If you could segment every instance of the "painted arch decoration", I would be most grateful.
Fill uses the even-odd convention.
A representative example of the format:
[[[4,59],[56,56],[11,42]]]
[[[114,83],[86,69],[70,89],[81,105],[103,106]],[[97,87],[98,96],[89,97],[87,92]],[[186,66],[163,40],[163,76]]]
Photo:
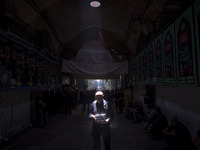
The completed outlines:
[[[155,72],[155,59],[154,50],[154,46],[153,42],[149,45],[148,50],[147,56],[148,58],[148,63],[147,61],[148,65],[148,83],[150,84],[154,84]]]
[[[164,67],[163,71],[164,77],[164,84],[167,85],[176,85],[177,79],[176,75],[176,71],[175,62],[176,62],[175,57],[175,41],[174,28],[174,24],[171,25],[171,26],[166,29],[163,33],[163,45],[164,51],[163,55],[164,61]]]
[[[142,80],[145,82],[147,82],[147,78],[148,80],[147,75],[147,71],[148,63],[147,65],[148,60],[147,62],[148,57],[147,56],[148,50],[149,49],[145,48],[142,53]]]
[[[163,84],[163,53],[162,38],[162,34],[160,34],[155,40],[155,70],[156,84],[158,85]]]
[[[178,82],[179,85],[195,85],[197,84],[196,73],[195,53],[194,40],[193,21],[192,12],[192,8],[191,6],[188,10],[183,13],[183,15],[178,18],[175,23],[176,38],[177,62]]]
[[[199,74],[198,78],[200,79],[200,1],[198,0],[199,1],[195,1],[194,6],[194,12],[195,16],[194,14],[195,27],[195,31],[196,43],[197,53],[197,57],[198,63],[197,61],[198,65],[197,63],[198,67],[197,66],[198,70],[198,74]],[[200,81],[199,84],[200,86]]]
[[[11,87],[20,88],[51,88],[59,85],[60,83],[58,76],[58,72],[60,72],[59,67],[59,65],[55,62],[39,53],[35,49],[28,45],[23,43],[22,41],[18,41],[18,40],[10,37],[8,38],[5,33],[1,33],[0,36],[0,70],[1,74],[3,73],[6,72],[11,72],[9,74],[11,82]],[[2,76],[3,75],[1,75],[0,79],[1,81]],[[1,85],[0,83],[0,89],[2,86]]]

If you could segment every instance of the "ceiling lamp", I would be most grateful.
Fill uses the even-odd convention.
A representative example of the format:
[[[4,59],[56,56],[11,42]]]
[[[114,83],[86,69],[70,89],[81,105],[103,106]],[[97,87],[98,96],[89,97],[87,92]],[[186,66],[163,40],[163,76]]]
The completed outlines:
[[[91,7],[95,7],[95,8],[100,6],[101,5],[99,1],[93,1],[90,3]]]

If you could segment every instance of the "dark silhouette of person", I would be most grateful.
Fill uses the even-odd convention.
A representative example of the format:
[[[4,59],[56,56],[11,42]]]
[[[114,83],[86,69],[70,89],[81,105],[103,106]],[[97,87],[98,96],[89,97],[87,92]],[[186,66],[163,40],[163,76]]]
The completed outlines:
[[[154,113],[148,120],[145,126],[145,130],[146,128],[149,132],[150,133],[151,133],[154,138],[160,138],[162,136],[162,132],[168,125],[167,119],[166,117],[161,111],[160,107],[156,106],[154,109]]]
[[[122,91],[123,90],[117,90],[117,93],[116,91],[114,98],[115,96],[115,101],[116,113],[122,113],[123,111],[123,101],[124,95]]]
[[[193,135],[192,140],[195,144],[198,149],[200,149],[200,130],[198,130],[194,136]]]
[[[144,100],[145,110],[147,106],[148,107],[152,108],[153,106],[153,101],[154,95],[153,86],[151,85],[146,85],[145,88],[146,91],[145,94],[141,94],[144,98]]]
[[[43,100],[43,92],[41,91],[39,91],[37,96],[35,97],[35,101],[36,115],[37,124],[38,126],[43,128],[44,126],[44,114],[45,104]]]
[[[176,116],[172,116],[171,119],[171,125],[164,130],[163,129],[163,134],[164,134],[168,143],[167,147],[163,150],[194,150],[196,149],[194,143],[192,141],[190,133],[186,126],[180,122]]]

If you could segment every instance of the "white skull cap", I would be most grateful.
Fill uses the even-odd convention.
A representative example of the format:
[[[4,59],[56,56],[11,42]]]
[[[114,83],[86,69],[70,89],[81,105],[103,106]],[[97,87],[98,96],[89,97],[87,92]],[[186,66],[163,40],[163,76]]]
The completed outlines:
[[[97,91],[95,94],[95,96],[99,95],[104,96],[102,91]]]

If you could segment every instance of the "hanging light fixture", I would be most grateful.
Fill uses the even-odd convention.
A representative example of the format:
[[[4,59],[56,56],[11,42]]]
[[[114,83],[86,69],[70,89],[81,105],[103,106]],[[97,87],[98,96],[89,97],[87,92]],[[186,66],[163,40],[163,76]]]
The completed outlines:
[[[101,3],[98,1],[91,1],[90,6],[92,7],[96,7],[94,8],[99,7],[100,7]]]

